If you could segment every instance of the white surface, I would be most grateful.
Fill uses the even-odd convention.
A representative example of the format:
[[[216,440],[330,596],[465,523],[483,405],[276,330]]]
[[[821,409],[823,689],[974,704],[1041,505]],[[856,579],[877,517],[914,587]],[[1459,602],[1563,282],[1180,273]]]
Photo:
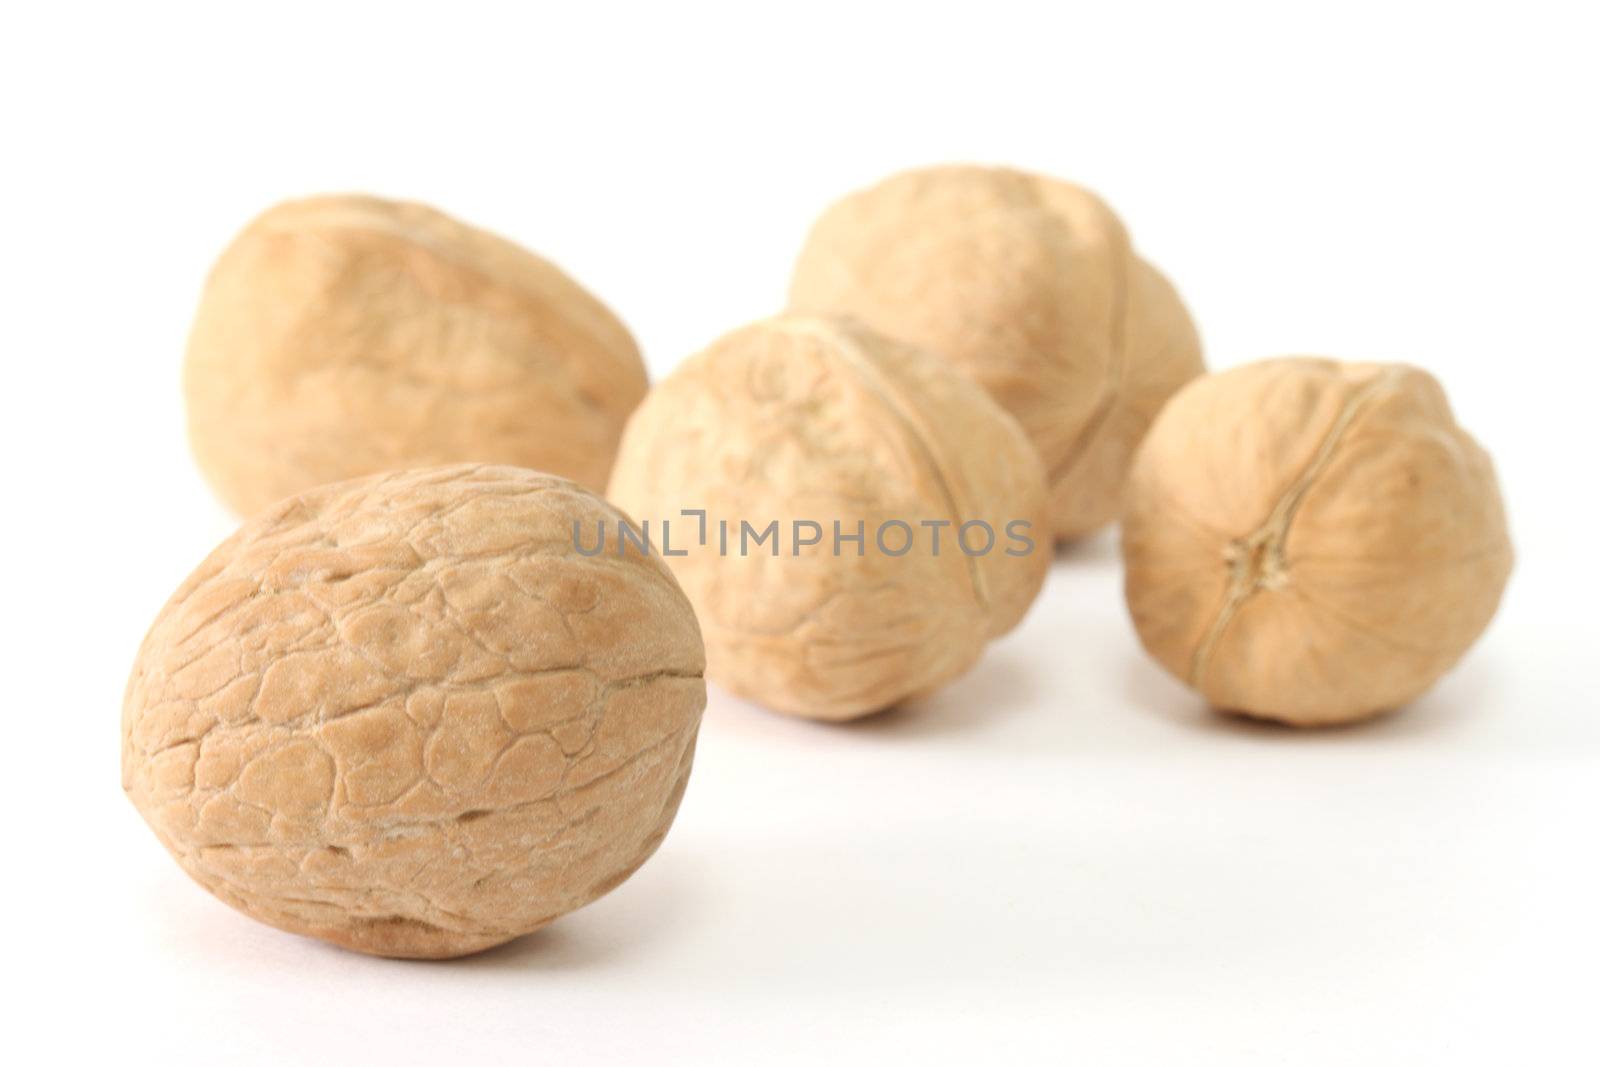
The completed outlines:
[[[5,16],[0,35],[5,390],[6,730],[8,1041],[52,1058],[77,1049],[125,1063],[369,1062],[752,1063],[1593,1062],[1600,790],[1593,578],[1597,249],[1594,34],[1573,5],[1396,7],[987,5],[958,12],[760,5],[471,14],[457,5],[344,13],[274,4],[247,18],[137,6]],[[188,461],[177,384],[179,354],[202,274],[233,231],[274,199],[320,190],[365,189],[428,200],[552,255],[614,306],[638,333],[657,375],[723,330],[776,308],[806,225],[830,198],[905,165],[953,158],[1009,162],[1080,179],[1105,193],[1196,311],[1214,367],[1293,350],[1417,362],[1440,373],[1463,421],[1498,457],[1521,559],[1500,617],[1457,672],[1405,714],[1359,729],[1303,735],[1217,719],[1142,656],[1126,620],[1109,536],[1059,561],[1037,609],[971,675],[923,705],[843,730],[783,721],[714,694],[686,804],[661,853],[612,896],[527,940],[463,964],[416,965],[359,958],[255,926],[185,881],[119,793],[117,727],[122,684],[142,631],[175,584],[231,527]]]

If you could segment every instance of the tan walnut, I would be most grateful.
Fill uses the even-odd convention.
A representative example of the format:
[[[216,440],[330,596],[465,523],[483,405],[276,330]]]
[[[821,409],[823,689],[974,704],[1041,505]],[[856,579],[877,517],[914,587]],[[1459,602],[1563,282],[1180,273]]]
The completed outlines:
[[[222,900],[264,923],[368,953],[401,957],[458,957],[515,938],[597,898],[625,880],[661,843],[685,788],[704,700],[703,647],[690,605],[661,561],[641,556],[584,558],[573,551],[573,525],[622,520],[618,511],[571,482],[515,468],[460,465],[375,476],[319,488],[285,501],[248,523],[209,555],[162,609],[138,653],[124,699],[123,788],[185,872]]]
[[[941,354],[971,375],[1019,421],[1043,459],[1051,494],[1050,515],[1055,537],[1069,540],[1091,532],[1118,517],[1130,455],[1165,399],[1203,370],[1199,341],[1190,317],[1167,279],[1136,254],[1119,219],[1098,197],[1077,185],[1008,169],[943,165],[904,173],[835,203],[814,226],[794,269],[789,303],[798,311],[853,314],[881,331]]]
[[[735,330],[686,362],[650,394],[626,430],[608,495],[650,531],[694,603],[706,636],[709,676],[741,696],[792,715],[834,720],[858,717],[936,688],[971,667],[988,641],[1016,626],[1039,590],[1050,559],[1042,468],[1018,426],[975,385],[942,360],[848,322],[788,315]]]
[[[1417,697],[1453,666],[1490,622],[1510,573],[1512,554],[1502,502],[1489,456],[1456,423],[1437,380],[1412,367],[1291,358],[1266,361],[1198,379],[1165,407],[1134,460],[1122,533],[1126,597],[1140,640],[1161,665],[1223,709],[1304,726],[1350,722],[1398,707]]]
[[[311,486],[381,471],[467,461],[506,463],[554,473],[603,490],[622,426],[647,389],[646,373],[632,336],[609,310],[553,264],[501,238],[460,223],[424,205],[359,196],[326,196],[280,204],[257,218],[230,244],[209,275],[187,347],[185,385],[191,445],[203,473],[226,504],[245,516]]]

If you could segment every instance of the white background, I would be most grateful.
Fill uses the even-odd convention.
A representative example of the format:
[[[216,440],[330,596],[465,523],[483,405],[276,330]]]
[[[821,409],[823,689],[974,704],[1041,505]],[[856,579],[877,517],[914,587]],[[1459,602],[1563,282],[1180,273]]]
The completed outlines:
[[[1600,707],[1595,695],[1594,465],[1597,295],[1596,34],[1575,5],[1091,5],[982,3],[962,9],[827,4],[476,9],[267,4],[246,15],[135,4],[0,15],[4,606],[6,1041],[38,1057],[90,1052],[122,1062],[643,1063],[1102,1063],[1595,1062]],[[550,255],[617,309],[639,336],[656,376],[724,330],[776,309],[806,225],[832,197],[908,165],[951,160],[1006,162],[1080,180],[1107,195],[1196,312],[1213,367],[1291,351],[1416,362],[1441,375],[1463,421],[1498,458],[1520,560],[1498,620],[1456,672],[1404,714],[1356,729],[1306,734],[1240,724],[1210,714],[1141,654],[1122,607],[1114,538],[1106,535],[1060,559],[1032,616],[964,679],[930,700],[847,729],[785,721],[713,692],[689,797],[659,856],[612,896],[534,936],[471,961],[433,965],[365,959],[251,924],[186,881],[121,796],[117,763],[120,692],[140,636],[171,589],[233,525],[197,477],[183,441],[179,357],[204,271],[238,226],[278,198],[359,189],[426,200]]]

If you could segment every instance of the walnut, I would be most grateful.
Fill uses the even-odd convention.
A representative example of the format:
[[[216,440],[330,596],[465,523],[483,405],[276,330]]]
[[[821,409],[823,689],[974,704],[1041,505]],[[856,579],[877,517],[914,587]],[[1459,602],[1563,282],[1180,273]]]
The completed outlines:
[[[188,346],[185,381],[191,444],[202,471],[224,501],[241,514],[252,514],[285,496],[329,482],[381,471],[466,461],[506,463],[554,473],[603,490],[622,426],[647,389],[646,372],[629,332],[604,306],[552,264],[490,233],[466,226],[426,206],[357,196],[327,196],[277,205],[251,223],[222,255],[208,279]]]
[[[1049,560],[1042,467],[1018,426],[974,384],[941,360],[847,322],[791,315],[736,330],[686,362],[647,397],[626,428],[608,495],[644,525],[694,603],[706,635],[709,676],[738,694],[787,714],[833,720],[857,717],[935,688],[970,668],[987,642],[1018,623],[1042,584]]]
[[[453,957],[513,939],[597,898],[625,880],[662,841],[684,791],[704,700],[703,649],[691,607],[661,561],[637,555],[584,558],[573,551],[573,524],[622,519],[619,512],[571,482],[511,467],[454,466],[374,476],[312,490],[266,511],[219,546],[164,606],[140,649],[125,696],[122,781],[131,800],[185,871],[219,898],[264,923],[368,953],[401,957]]]
[[[1266,361],[1202,378],[1183,389],[1162,412],[1134,459],[1123,529],[1127,599],[1141,641],[1163,666],[1223,709],[1304,726],[1349,722],[1401,706],[1425,691],[1460,658],[1492,619],[1513,563],[1505,516],[1490,458],[1457,424],[1436,379],[1415,368],[1298,358]]]
[[[798,311],[853,314],[883,332],[944,355],[969,374],[1018,419],[1043,458],[1050,489],[1050,520],[1057,538],[1078,538],[1117,518],[1130,455],[1166,398],[1204,370],[1196,330],[1172,286],[1135,253],[1119,219],[1098,197],[1076,185],[1006,169],[945,165],[904,173],[838,201],[817,221],[795,266],[789,303]]]

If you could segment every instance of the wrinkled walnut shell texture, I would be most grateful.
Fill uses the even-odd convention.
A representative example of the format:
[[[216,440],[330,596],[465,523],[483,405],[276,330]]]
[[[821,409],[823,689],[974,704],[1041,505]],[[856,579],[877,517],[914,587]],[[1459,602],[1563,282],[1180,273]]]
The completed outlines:
[[[1042,469],[1018,426],[980,390],[945,362],[850,323],[790,315],[737,330],[690,359],[652,392],[628,425],[608,495],[659,539],[662,519],[672,519],[672,548],[689,554],[668,560],[695,605],[706,636],[710,676],[732,691],[778,711],[818,719],[851,719],[936,688],[971,667],[988,641],[1018,623],[1041,586],[1049,561]],[[761,527],[776,518],[786,539],[795,519],[821,523],[824,544],[774,558],[763,549],[718,557],[718,520]],[[945,529],[938,557],[921,522],[980,520],[995,528],[999,546],[984,556],[966,556],[954,545],[955,526]],[[898,558],[878,551],[874,537],[880,523],[898,519],[911,525],[918,539],[915,550]],[[1035,550],[1019,557],[1004,554],[1006,522],[1029,521]],[[847,534],[863,523],[867,544],[859,557],[851,544],[833,556],[833,522]],[[679,518],[683,508],[704,508],[711,528],[704,548],[696,543],[694,521]]]
[[[1426,690],[1462,656],[1492,618],[1509,575],[1512,554],[1501,497],[1489,457],[1456,423],[1438,381],[1411,367],[1298,358],[1267,361],[1204,377],[1182,390],[1160,415],[1135,458],[1123,526],[1126,596],[1143,645],[1169,670],[1219,708],[1300,725],[1347,723],[1401,706]]]
[[[187,350],[185,384],[191,445],[203,472],[225,503],[247,516],[296,491],[374,472],[466,461],[506,463],[557,474],[603,490],[622,426],[647,389],[646,373],[632,337],[606,308],[553,264],[492,234],[466,226],[426,206],[336,195],[280,204],[253,221],[222,255],[207,281]]]
[[[1166,398],[1204,370],[1197,332],[1175,291],[1162,275],[1135,254],[1119,218],[1091,192],[1064,182],[1005,169],[948,165],[903,173],[837,202],[817,221],[795,266],[789,302],[798,311],[852,315],[888,334],[945,356],[983,385],[1021,424],[1043,459],[1051,494],[1051,523],[1057,538],[1080,537],[1117,518],[1131,454]]]
[[[251,521],[213,552],[166,604],[141,647],[126,693],[123,724],[123,788],[186,872],[220,899],[271,925],[377,955],[444,958],[471,953],[529,932],[617,886],[654,851],[672,820],[685,786],[704,700],[703,649],[690,606],[666,568],[642,557],[585,559],[572,550],[572,524],[620,520],[617,510],[570,482],[510,467],[456,466],[373,477],[312,490]]]

